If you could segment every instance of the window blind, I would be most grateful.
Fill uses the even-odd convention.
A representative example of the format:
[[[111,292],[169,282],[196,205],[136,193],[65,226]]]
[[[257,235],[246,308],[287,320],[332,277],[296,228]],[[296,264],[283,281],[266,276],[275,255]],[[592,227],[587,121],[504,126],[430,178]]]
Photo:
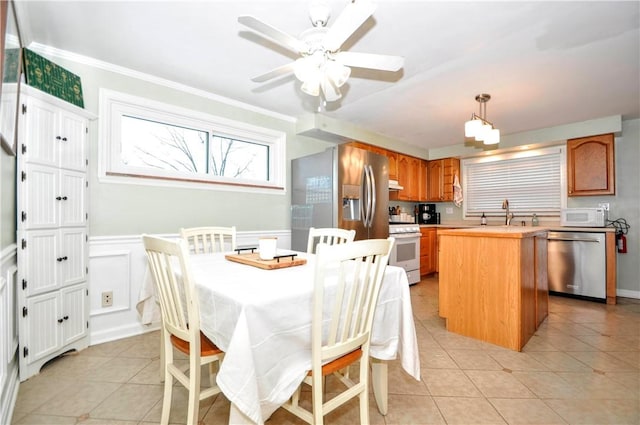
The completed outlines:
[[[561,208],[566,204],[566,196],[563,196],[563,190],[565,171],[565,153],[563,147],[550,148],[463,160],[463,186],[465,205],[465,216],[496,215],[504,214],[502,207],[503,200],[508,199],[510,211],[517,215],[534,213],[545,216],[558,216]]]

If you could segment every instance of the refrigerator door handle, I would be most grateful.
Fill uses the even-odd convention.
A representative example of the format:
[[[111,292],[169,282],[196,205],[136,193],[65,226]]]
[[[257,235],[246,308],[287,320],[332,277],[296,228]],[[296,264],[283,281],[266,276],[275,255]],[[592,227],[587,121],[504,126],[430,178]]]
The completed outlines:
[[[363,168],[362,187],[363,195],[362,193],[363,203],[362,212],[364,227],[368,227],[367,222],[368,224],[368,171],[365,165]]]
[[[371,198],[369,220],[369,227],[373,227],[373,224],[375,216],[376,206],[376,184],[375,177],[372,166],[368,165],[369,170],[370,174],[370,180]]]

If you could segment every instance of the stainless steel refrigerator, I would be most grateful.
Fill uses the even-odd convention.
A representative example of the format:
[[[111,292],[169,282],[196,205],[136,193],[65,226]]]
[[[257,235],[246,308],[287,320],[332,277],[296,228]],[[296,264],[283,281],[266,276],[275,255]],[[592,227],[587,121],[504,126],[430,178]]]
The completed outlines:
[[[356,230],[355,240],[385,238],[389,237],[388,192],[388,160],[385,156],[350,146],[338,145],[320,153],[292,160],[291,170],[292,182],[292,239],[291,244],[293,250],[306,251],[309,228],[337,227]]]

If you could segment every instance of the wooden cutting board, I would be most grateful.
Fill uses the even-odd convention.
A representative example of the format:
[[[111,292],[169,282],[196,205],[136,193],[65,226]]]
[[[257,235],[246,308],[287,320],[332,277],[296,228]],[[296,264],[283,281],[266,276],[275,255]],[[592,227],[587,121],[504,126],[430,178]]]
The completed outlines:
[[[263,269],[271,270],[272,269],[278,269],[306,264],[307,260],[303,258],[299,258],[296,256],[284,256],[270,260],[261,260],[258,253],[245,253],[243,254],[228,254],[224,256],[227,260],[249,265]]]

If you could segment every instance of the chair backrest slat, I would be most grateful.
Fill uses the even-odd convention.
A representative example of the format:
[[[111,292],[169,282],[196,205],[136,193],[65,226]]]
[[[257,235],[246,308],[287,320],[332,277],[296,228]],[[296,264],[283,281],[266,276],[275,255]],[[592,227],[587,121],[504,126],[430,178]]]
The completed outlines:
[[[196,254],[219,252],[232,251],[236,249],[236,226],[228,227],[209,226],[208,227],[180,228],[181,237],[186,240],[190,252]]]
[[[355,239],[355,230],[349,230],[338,228],[317,228],[311,227],[309,230],[307,249],[307,253],[313,253],[315,252],[314,248],[321,243],[331,245],[346,243],[351,242]]]

